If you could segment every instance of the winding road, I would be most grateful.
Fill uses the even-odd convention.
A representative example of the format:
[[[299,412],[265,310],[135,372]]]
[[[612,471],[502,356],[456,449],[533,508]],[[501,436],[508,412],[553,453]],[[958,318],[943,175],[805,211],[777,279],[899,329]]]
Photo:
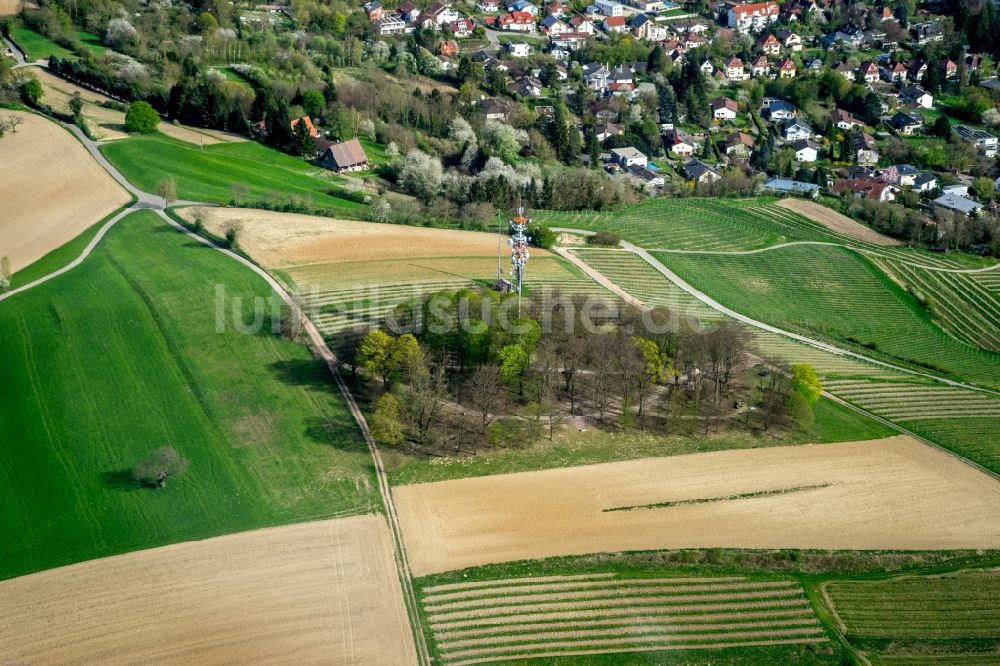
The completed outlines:
[[[170,226],[200,243],[215,250],[240,263],[263,279],[298,316],[302,328],[319,358],[326,364],[347,404],[364,437],[373,460],[380,493],[394,540],[397,570],[417,648],[418,661],[422,664],[430,664],[430,657],[419,616],[418,606],[412,583],[412,575],[404,547],[396,510],[381,453],[370,432],[367,421],[341,375],[336,357],[313,322],[305,315],[294,298],[269,274],[251,261],[193,232],[177,222],[166,213],[164,200],[156,194],[143,191],[130,183],[118,169],[108,161],[100,151],[97,143],[87,137],[75,126],[59,123],[77,138],[94,158],[118,183],[135,197],[135,202],[106,222],[77,258],[61,268],[19,288],[0,294],[1,301],[34,288],[66,273],[84,262],[114,225],[131,213],[140,210],[152,210]],[[176,200],[173,205],[194,205],[211,206],[215,204],[188,200]]]

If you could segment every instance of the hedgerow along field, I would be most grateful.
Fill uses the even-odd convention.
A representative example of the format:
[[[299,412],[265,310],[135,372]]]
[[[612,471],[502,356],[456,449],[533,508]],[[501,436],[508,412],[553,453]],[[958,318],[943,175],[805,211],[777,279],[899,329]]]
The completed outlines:
[[[96,557],[282,523],[373,511],[378,505],[370,460],[363,440],[324,366],[315,362],[306,349],[267,330],[250,335],[235,331],[230,311],[225,333],[216,333],[216,284],[224,287],[228,298],[243,297],[242,322],[252,322],[251,304],[256,297],[269,306],[274,297],[265,282],[236,263],[174,231],[149,212],[139,212],[120,222],[82,265],[51,282],[0,303],[1,368],[6,387],[0,410],[5,436],[0,444],[0,511],[3,516],[4,556],[0,561],[0,579]],[[191,463],[186,473],[159,491],[135,488],[129,470],[153,449],[170,445]]]
[[[693,576],[689,575],[621,577],[611,572],[511,578],[435,584],[432,577],[420,586],[421,605],[432,649],[442,663],[460,665],[504,661],[639,652],[656,664],[668,659],[664,651],[684,651],[672,658],[727,663],[717,651],[737,647],[743,658],[763,657],[776,646],[796,646],[784,654],[822,663],[834,652],[829,639],[799,584],[792,579],[750,580],[742,576]],[[804,648],[823,644],[824,651]]]
[[[1000,606],[996,602],[1000,595],[1000,574],[995,570],[974,570],[938,576],[909,576],[877,581],[834,581],[826,584],[825,589],[834,609],[836,618],[852,644],[867,652],[875,663],[997,663],[1000,649]]]
[[[146,191],[155,192],[159,182],[168,176],[176,179],[178,197],[182,199],[228,204],[233,198],[233,185],[247,186],[249,194],[243,197],[245,202],[265,201],[270,205],[281,206],[295,196],[300,204],[311,200],[315,207],[335,216],[358,219],[365,217],[368,206],[328,194],[331,188],[343,183],[343,179],[320,167],[313,166],[301,159],[280,152],[256,142],[223,143],[201,147],[159,134],[152,134],[101,145],[102,154],[134,185]]]
[[[913,297],[893,283],[867,260],[856,253],[842,248],[809,246],[793,246],[758,254],[735,256],[654,253],[659,260],[685,280],[729,308],[761,321],[803,334],[816,336],[892,362],[990,387],[1000,387],[1000,356],[964,345],[939,329]]]

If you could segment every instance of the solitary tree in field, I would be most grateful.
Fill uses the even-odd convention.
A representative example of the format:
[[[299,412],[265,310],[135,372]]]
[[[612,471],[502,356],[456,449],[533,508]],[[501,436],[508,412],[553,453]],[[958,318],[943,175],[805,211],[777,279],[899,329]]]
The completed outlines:
[[[234,206],[240,206],[242,202],[249,194],[249,186],[244,183],[234,183],[231,187],[231,200]]]
[[[147,458],[137,464],[132,473],[133,480],[142,485],[155,488],[164,488],[167,478],[181,475],[188,468],[188,461],[181,457],[172,447],[162,447],[151,452]]]
[[[32,105],[37,105],[43,95],[43,90],[39,81],[35,78],[30,78],[23,83],[21,89],[23,95],[26,101]]]
[[[71,112],[74,118],[79,118],[82,112],[83,105],[83,101],[79,92],[74,92],[68,104]]]
[[[176,200],[176,180],[172,177],[168,177],[161,180],[158,184],[156,190],[157,195],[163,198],[164,202],[164,206],[169,206],[172,202]]]
[[[148,102],[138,101],[130,105],[126,114],[125,124],[126,130],[130,133],[150,133],[155,132],[160,121],[159,115],[157,113]]]

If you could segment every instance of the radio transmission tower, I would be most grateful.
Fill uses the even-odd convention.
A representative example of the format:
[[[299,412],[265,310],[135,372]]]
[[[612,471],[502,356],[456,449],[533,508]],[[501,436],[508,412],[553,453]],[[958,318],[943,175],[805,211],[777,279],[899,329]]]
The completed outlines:
[[[524,268],[529,257],[528,246],[528,236],[524,233],[531,220],[523,215],[524,207],[517,207],[517,215],[509,222],[514,233],[509,242],[512,248],[511,261],[515,272],[516,282],[516,289],[519,300],[522,292]]]

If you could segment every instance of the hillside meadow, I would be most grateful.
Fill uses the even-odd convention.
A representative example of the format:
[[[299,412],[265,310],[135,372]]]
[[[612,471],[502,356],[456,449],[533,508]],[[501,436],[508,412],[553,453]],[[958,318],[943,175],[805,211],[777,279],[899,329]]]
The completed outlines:
[[[365,444],[325,368],[300,345],[282,339],[268,328],[255,333],[237,333],[228,309],[224,333],[216,329],[216,288],[224,288],[227,298],[259,299],[262,308],[271,313],[274,298],[266,283],[236,263],[174,231],[150,212],[139,212],[121,221],[82,265],[58,279],[0,303],[0,372],[6,381],[5,398],[0,405],[0,510],[4,556],[0,561],[0,579],[74,562],[169,543],[285,523],[371,511],[379,506]],[[129,474],[133,466],[153,449],[170,445],[191,463],[187,472],[159,491],[136,487]],[[246,304],[236,320],[252,324],[253,314]]]

